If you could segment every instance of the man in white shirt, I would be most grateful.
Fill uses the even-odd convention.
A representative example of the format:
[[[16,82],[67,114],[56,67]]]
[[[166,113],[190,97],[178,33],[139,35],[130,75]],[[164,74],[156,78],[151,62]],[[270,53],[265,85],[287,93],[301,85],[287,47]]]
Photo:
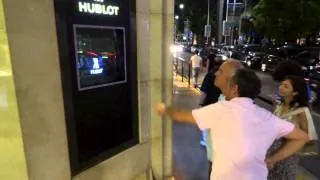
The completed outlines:
[[[158,104],[157,109],[158,113],[162,116],[166,114],[174,120],[198,125],[199,129],[210,129],[212,141],[214,145],[212,156],[214,158],[211,176],[210,180],[266,180],[268,173],[267,165],[272,168],[275,163],[292,155],[302,148],[309,140],[308,135],[304,132],[290,123],[280,119],[268,111],[259,107],[254,104],[253,100],[260,93],[261,83],[258,77],[253,71],[242,69],[238,61],[231,60],[224,63],[219,69],[216,74],[215,85],[220,88],[227,101],[223,101],[198,109],[192,111],[179,109],[171,107],[167,107],[163,104]],[[274,155],[266,158],[266,152],[275,139],[283,137],[287,139],[286,145]]]
[[[202,58],[198,55],[199,51],[197,50],[195,50],[194,55],[190,58],[192,66],[193,71],[194,83],[194,84],[195,89],[198,85],[198,79],[200,71]]]

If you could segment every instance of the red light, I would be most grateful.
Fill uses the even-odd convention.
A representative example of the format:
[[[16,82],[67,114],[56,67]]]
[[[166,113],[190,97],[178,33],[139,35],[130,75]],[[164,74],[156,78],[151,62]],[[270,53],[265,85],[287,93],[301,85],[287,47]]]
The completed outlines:
[[[86,50],[86,54],[88,54],[94,56],[98,56],[98,54],[94,52],[88,50],[87,52]]]
[[[104,52],[101,54],[108,56],[114,56],[115,54],[116,53],[108,52]]]

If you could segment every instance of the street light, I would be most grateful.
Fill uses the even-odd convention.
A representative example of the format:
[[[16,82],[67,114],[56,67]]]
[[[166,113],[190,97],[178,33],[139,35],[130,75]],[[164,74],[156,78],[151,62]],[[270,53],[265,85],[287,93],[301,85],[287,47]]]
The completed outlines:
[[[180,9],[184,9],[184,4],[180,4],[179,7]]]
[[[211,28],[209,24],[210,24],[210,20],[209,22],[210,16],[210,0],[208,0],[208,9],[207,14],[208,12],[207,17],[207,25],[205,27],[205,33],[207,34],[205,34],[207,37],[207,42],[205,43],[209,44],[209,37],[211,32]],[[210,27],[210,31],[209,29]]]
[[[178,14],[177,16],[176,14],[175,19],[178,20],[179,18]]]

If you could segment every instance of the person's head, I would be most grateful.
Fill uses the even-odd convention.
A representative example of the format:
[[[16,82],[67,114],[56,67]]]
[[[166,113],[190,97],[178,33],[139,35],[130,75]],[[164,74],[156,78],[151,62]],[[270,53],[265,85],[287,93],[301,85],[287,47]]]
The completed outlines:
[[[244,97],[249,98],[253,100],[260,94],[261,88],[261,82],[256,73],[250,70],[246,69],[237,69],[235,73],[230,80],[229,85],[229,90],[228,95],[230,100],[231,99],[237,97]]]
[[[195,50],[194,53],[196,55],[200,52],[197,50]]]
[[[216,72],[215,85],[216,86],[220,89],[226,98],[228,100],[229,100],[235,97],[247,97],[253,99],[260,93],[261,86],[261,82],[257,76],[253,71],[245,70],[240,62],[236,60],[230,59],[224,63],[220,66],[219,70]]]
[[[295,76],[304,77],[304,71],[302,69],[301,65],[298,64],[289,60],[287,61],[282,61],[276,68],[272,75],[273,79],[278,82],[279,82],[283,81],[286,76]]]
[[[217,56],[214,60],[214,65],[216,66],[220,66],[224,63],[223,62],[221,58],[217,58]]]
[[[291,102],[288,102],[291,107],[295,106],[296,105],[300,107],[303,107],[308,105],[308,92],[306,84],[303,78],[302,78],[298,76],[286,76],[279,86],[279,95],[285,99],[289,100]]]

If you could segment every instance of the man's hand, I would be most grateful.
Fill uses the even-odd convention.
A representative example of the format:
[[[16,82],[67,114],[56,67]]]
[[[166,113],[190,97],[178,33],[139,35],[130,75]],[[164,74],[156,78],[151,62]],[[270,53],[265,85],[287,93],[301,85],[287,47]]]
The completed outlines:
[[[309,140],[308,134],[297,127],[292,131],[292,132],[285,136],[283,137],[287,140],[285,144],[282,148],[269,158],[273,160],[273,162],[277,162],[293,155],[301,149]]]
[[[166,112],[166,105],[163,103],[159,103],[156,108],[157,112],[159,116],[164,116]]]
[[[172,107],[167,107],[164,103],[160,103],[156,105],[156,110],[159,116],[163,116],[166,115],[172,119],[173,120],[186,123],[196,124],[196,122],[194,119],[190,110],[186,110],[174,108]]]

